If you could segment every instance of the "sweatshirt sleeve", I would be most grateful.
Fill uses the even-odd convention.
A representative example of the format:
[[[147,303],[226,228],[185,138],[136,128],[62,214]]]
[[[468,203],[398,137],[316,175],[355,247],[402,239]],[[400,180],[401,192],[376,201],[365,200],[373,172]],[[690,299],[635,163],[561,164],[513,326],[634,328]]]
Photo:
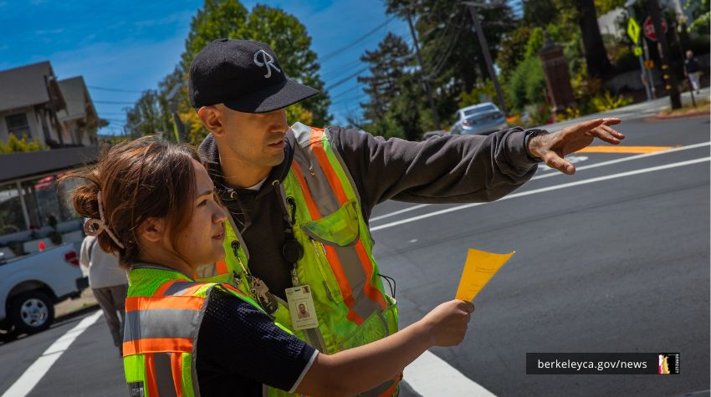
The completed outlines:
[[[386,140],[355,129],[330,127],[330,137],[352,176],[360,195],[364,214],[367,219],[375,205],[389,199],[420,203],[448,203],[493,201],[513,191],[531,178],[537,169],[537,161],[530,156],[525,148],[528,137],[543,130],[525,130],[519,127],[503,130],[486,136],[478,135],[450,135],[434,137],[421,142],[415,142],[394,138]]]

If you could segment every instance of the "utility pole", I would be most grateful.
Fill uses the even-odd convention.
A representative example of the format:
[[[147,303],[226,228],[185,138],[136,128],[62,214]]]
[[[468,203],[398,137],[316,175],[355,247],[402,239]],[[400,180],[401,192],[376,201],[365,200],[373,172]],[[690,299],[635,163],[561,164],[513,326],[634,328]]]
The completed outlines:
[[[670,67],[670,51],[666,36],[662,29],[661,18],[661,12],[659,7],[658,0],[647,0],[647,6],[654,25],[655,34],[658,42],[661,48],[660,54],[661,62],[661,69],[664,81],[666,91],[669,93],[672,109],[678,109],[682,107],[680,94],[678,90],[676,77]]]
[[[436,129],[440,129],[440,124],[438,114],[435,105],[430,83],[429,82],[430,79],[426,72],[422,58],[421,58],[419,46],[416,34],[413,25],[410,11],[408,6],[405,7],[406,16],[410,31],[412,36],[416,54],[423,78],[423,81],[426,89],[434,123]]]
[[[187,141],[187,133],[186,128],[179,116],[177,107],[176,98],[182,88],[182,84],[176,84],[169,93],[166,98],[168,102],[170,109],[171,114],[173,121],[173,129],[174,135],[176,142],[180,143],[183,137],[182,141]]]
[[[502,90],[493,67],[493,64],[486,39],[483,32],[475,7],[479,6],[479,4],[472,2],[464,2],[468,8],[474,24],[474,26],[489,74],[495,88],[498,102],[501,109],[506,115],[508,112]]]

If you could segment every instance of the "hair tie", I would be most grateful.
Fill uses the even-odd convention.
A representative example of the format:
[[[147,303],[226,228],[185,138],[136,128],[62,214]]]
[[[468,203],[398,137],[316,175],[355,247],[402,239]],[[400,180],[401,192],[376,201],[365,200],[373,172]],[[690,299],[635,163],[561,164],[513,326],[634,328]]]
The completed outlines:
[[[99,211],[100,219],[91,218],[86,221],[84,225],[84,231],[87,235],[91,236],[96,237],[102,233],[102,232],[106,232],[113,241],[118,246],[122,249],[125,249],[124,245],[122,244],[116,236],[109,228],[106,224],[104,217],[103,210],[101,202],[101,192],[97,190],[97,199]]]

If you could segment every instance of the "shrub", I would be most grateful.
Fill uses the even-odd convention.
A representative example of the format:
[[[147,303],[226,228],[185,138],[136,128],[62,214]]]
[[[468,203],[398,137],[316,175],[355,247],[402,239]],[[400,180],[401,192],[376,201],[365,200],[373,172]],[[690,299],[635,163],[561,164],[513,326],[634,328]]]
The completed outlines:
[[[44,150],[44,148],[40,141],[37,138],[30,140],[26,134],[22,134],[22,138],[17,138],[14,134],[10,134],[7,143],[0,142],[0,154],[12,153],[21,152],[30,152]]]
[[[596,95],[591,98],[590,103],[595,112],[602,112],[611,110],[631,104],[634,100],[632,98],[622,95],[612,95],[609,91],[605,91],[601,94]]]

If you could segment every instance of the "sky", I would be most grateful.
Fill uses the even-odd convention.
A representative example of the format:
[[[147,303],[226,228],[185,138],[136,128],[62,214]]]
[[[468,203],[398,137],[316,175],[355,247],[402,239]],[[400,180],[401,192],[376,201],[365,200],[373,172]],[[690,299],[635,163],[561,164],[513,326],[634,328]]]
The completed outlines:
[[[132,106],[144,90],[157,88],[158,82],[176,66],[182,53],[192,17],[202,5],[202,0],[96,1],[80,0],[0,0],[0,71],[42,61],[50,61],[58,80],[83,75],[100,117],[111,123],[99,133],[112,134],[121,133],[125,118],[124,108]],[[302,0],[264,1],[240,0],[248,10],[258,3],[280,8],[298,18],[312,38],[312,49],[317,55],[321,64],[320,75],[331,95],[334,124],[345,124],[347,115],[359,113],[358,102],[367,100],[354,75],[365,66],[359,59],[365,50],[373,50],[388,31],[403,36],[408,43],[412,42],[406,22],[385,14],[384,0]]]

